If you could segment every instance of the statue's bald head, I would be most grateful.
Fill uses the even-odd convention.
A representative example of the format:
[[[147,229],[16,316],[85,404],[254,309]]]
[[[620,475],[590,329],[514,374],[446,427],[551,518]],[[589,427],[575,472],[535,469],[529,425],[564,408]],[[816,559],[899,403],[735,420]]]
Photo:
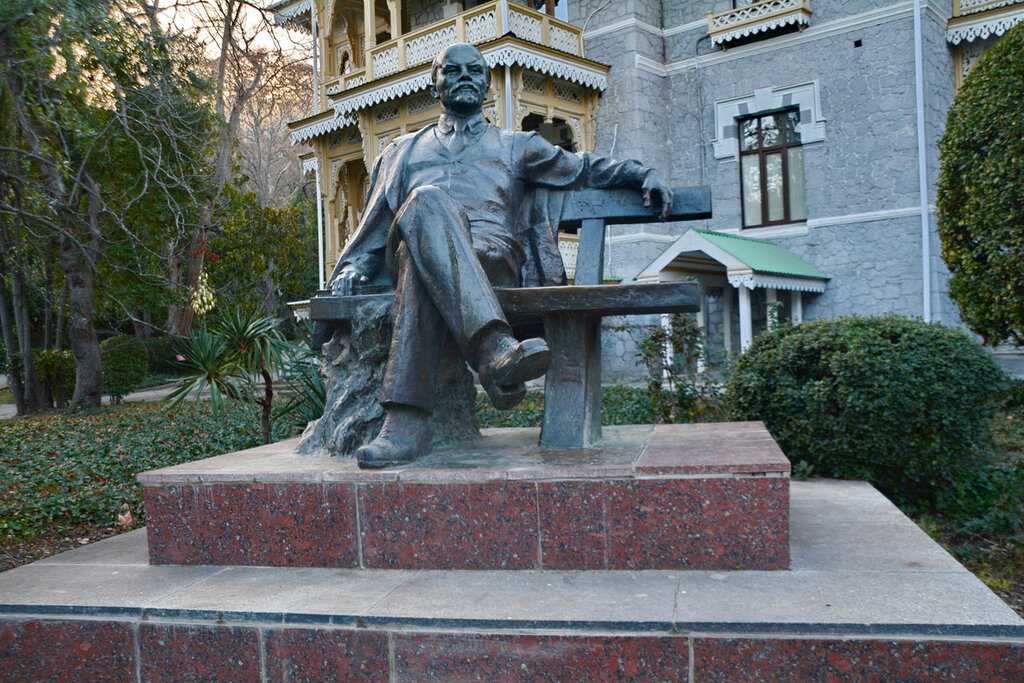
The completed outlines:
[[[465,116],[480,111],[489,91],[491,79],[490,69],[479,50],[473,46],[465,43],[458,43],[447,48],[436,57],[432,66],[432,93],[440,99],[443,108],[447,113]]]

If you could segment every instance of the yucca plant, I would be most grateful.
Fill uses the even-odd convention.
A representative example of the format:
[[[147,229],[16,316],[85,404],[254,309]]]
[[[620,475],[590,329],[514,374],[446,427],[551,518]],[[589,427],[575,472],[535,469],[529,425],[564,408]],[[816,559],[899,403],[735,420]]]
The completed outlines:
[[[273,399],[273,374],[281,368],[289,348],[279,329],[280,319],[236,309],[227,314],[211,331],[204,327],[180,341],[180,351],[183,358],[177,365],[188,374],[168,397],[172,408],[188,398],[199,399],[207,393],[214,408],[219,409],[226,398],[256,404],[261,407],[261,423],[263,443],[270,443]]]
[[[311,421],[319,418],[323,415],[326,401],[326,387],[319,368],[319,354],[311,350],[311,326],[304,324],[304,333],[301,345],[289,345],[280,376],[289,384],[290,394],[284,405],[278,408],[275,414],[275,419],[290,418],[300,427]]]

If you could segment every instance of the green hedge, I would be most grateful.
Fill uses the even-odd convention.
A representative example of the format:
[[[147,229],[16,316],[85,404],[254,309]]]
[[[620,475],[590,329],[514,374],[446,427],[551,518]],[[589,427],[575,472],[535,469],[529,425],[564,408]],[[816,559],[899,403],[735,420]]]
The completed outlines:
[[[103,392],[111,396],[113,402],[118,403],[125,396],[131,393],[146,379],[149,363],[149,355],[145,343],[132,336],[119,335],[107,339],[100,343],[100,349],[102,365]]]
[[[654,409],[647,390],[643,388],[614,385],[602,387],[602,425],[650,424],[654,422]],[[538,427],[542,425],[544,406],[544,394],[539,392],[530,392],[521,404],[512,410],[502,411],[495,409],[484,395],[478,395],[476,412],[481,428],[516,427]]]
[[[736,419],[763,420],[790,460],[815,474],[869,480],[899,504],[913,508],[934,506],[956,495],[956,489],[971,486],[988,442],[987,423],[997,409],[1004,375],[986,351],[958,330],[896,316],[850,317],[786,327],[759,335],[740,359],[727,387],[726,399]]]

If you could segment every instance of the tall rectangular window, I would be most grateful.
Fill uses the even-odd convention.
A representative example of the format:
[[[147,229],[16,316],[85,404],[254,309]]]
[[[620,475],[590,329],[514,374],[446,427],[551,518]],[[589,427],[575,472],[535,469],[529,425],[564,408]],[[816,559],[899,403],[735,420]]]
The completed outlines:
[[[798,127],[800,114],[795,108],[738,119],[740,150],[741,189],[744,227],[758,227],[806,220],[807,214],[803,156]]]

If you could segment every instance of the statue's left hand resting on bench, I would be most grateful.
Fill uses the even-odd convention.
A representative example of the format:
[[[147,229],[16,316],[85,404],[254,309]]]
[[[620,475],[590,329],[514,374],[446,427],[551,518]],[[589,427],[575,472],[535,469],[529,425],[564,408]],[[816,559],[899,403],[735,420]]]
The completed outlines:
[[[544,375],[552,356],[543,338],[516,341],[495,296],[494,286],[565,284],[565,275],[558,253],[554,228],[530,207],[530,189],[631,188],[643,193],[645,205],[660,202],[662,218],[671,214],[672,192],[658,173],[634,161],[617,162],[585,154],[577,155],[555,146],[537,134],[502,130],[487,122],[481,110],[490,86],[490,71],[481,53],[469,44],[453,44],[432,62],[433,94],[440,99],[443,111],[438,123],[392,141],[374,164],[366,207],[358,231],[339,259],[329,285],[335,295],[349,295],[387,269],[395,285],[394,326],[381,397],[386,419],[377,438],[356,451],[360,467],[379,468],[410,461],[430,447],[430,422],[441,352],[449,334],[479,378],[492,403],[499,409],[511,409],[525,397],[525,382]]]

